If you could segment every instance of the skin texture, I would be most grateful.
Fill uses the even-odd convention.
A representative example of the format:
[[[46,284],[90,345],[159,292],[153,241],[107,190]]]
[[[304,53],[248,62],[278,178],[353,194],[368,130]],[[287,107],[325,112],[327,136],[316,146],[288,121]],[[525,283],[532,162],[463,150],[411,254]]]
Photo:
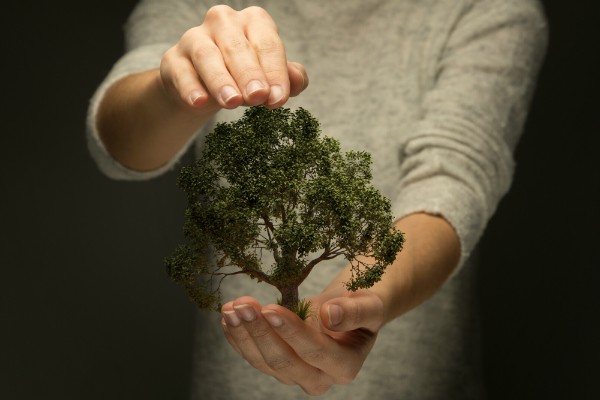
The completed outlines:
[[[163,55],[160,68],[127,76],[110,87],[99,108],[98,127],[102,141],[111,155],[124,166],[137,171],[153,170],[167,163],[198,129],[219,110],[261,104],[274,108],[284,105],[290,96],[297,96],[308,86],[308,76],[302,64],[288,61],[275,23],[262,8],[252,7],[238,12],[226,6],[215,6],[208,11],[202,24],[185,32],[177,43]],[[351,293],[346,291],[341,283],[349,280],[349,269],[345,269],[320,295],[311,299],[315,315],[304,322],[285,308],[275,305],[261,305],[253,298],[241,297],[223,306],[223,326],[225,336],[233,348],[254,367],[286,384],[298,385],[311,395],[322,394],[333,385],[351,382],[359,371],[375,341],[379,330],[388,322],[421,303],[437,290],[456,267],[460,253],[460,244],[455,231],[442,217],[416,213],[397,221],[396,225],[408,237],[404,249],[379,283],[372,288]]]

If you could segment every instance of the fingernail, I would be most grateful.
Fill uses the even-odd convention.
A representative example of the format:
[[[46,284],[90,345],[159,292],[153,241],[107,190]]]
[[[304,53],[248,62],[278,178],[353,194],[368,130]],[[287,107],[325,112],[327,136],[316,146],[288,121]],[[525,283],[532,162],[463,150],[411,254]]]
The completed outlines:
[[[236,327],[240,325],[241,321],[237,315],[234,311],[223,311],[223,317],[228,326]]]
[[[192,105],[195,105],[197,101],[203,97],[202,92],[201,92],[198,90],[194,90],[190,93],[189,100]]]
[[[341,307],[337,305],[328,305],[327,310],[327,312],[329,320],[329,326],[332,327],[337,325],[341,323],[342,321],[343,315],[343,311]]]
[[[224,104],[227,104],[233,99],[240,96],[236,89],[231,86],[227,85],[222,88],[220,93],[221,99]]]
[[[262,310],[262,314],[265,319],[266,319],[268,323],[274,327],[279,327],[283,325],[283,320],[275,311],[271,310]]]
[[[246,89],[246,93],[249,97],[250,96],[254,93],[260,90],[263,90],[265,87],[262,82],[261,82],[257,80],[251,80],[247,85]]]
[[[283,90],[281,86],[277,85],[273,85],[270,89],[270,94],[267,103],[268,105],[272,105],[278,103],[283,97]]]
[[[257,317],[255,309],[252,306],[245,304],[237,306],[234,306],[234,308],[239,314],[244,321],[249,322],[254,321]]]

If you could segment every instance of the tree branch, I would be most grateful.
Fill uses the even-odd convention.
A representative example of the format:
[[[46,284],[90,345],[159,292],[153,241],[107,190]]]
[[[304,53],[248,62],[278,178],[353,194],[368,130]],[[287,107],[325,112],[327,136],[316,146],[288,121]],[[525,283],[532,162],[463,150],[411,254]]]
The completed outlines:
[[[272,250],[273,256],[276,262],[276,263],[280,263],[281,259],[281,255],[279,250],[279,246],[273,238],[272,234],[275,230],[273,224],[270,220],[268,216],[269,215],[264,214],[260,216],[263,219],[266,229],[269,241],[273,243],[274,243],[273,249]]]
[[[315,266],[320,262],[332,259],[338,256],[340,254],[335,254],[331,252],[329,248],[325,248],[322,254],[316,258],[312,260],[304,267],[300,276],[300,284],[307,277]]]
[[[215,276],[220,276],[221,282],[225,277],[243,274],[256,278],[261,281],[273,285],[273,282],[267,274],[261,271],[258,271],[254,269],[244,269],[246,270],[241,270],[233,272],[215,272],[210,275]]]

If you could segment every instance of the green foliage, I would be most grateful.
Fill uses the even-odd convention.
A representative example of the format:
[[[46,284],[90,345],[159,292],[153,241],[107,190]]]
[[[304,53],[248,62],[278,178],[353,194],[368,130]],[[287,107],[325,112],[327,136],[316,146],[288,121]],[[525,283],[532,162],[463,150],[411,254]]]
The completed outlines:
[[[269,110],[263,107],[250,107],[238,121],[218,124],[213,132],[207,136],[205,148],[198,161],[181,169],[177,184],[189,195],[184,232],[189,244],[180,247],[166,262],[170,276],[185,287],[193,300],[202,308],[218,308],[220,282],[228,275],[243,273],[277,287],[284,294],[283,304],[292,309],[297,301],[297,288],[318,263],[340,256],[344,257],[353,265],[353,279],[346,284],[349,291],[369,287],[379,280],[387,267],[401,250],[404,240],[402,233],[393,228],[390,202],[371,185],[370,154],[359,151],[341,152],[339,142],[332,138],[321,136],[319,123],[302,107],[293,112],[284,108]],[[266,250],[273,255],[274,264],[263,266],[262,255]],[[366,256],[377,261],[371,266],[361,260]],[[295,288],[295,293],[289,294],[289,287]]]

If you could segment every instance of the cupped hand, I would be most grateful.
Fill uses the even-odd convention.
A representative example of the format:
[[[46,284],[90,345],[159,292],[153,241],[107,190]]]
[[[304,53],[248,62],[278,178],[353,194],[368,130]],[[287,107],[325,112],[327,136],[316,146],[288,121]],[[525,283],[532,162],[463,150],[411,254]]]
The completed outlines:
[[[277,26],[269,14],[261,7],[251,7],[237,11],[223,4],[209,9],[202,24],[185,32],[178,43],[167,51],[161,60],[160,73],[163,84],[170,93],[192,107],[200,108],[210,105],[231,109],[244,105],[250,106],[263,104],[270,108],[276,108],[284,104],[290,96],[296,96],[305,89],[309,82],[303,65],[287,60],[283,43],[279,35]]]
[[[341,289],[333,289],[311,299],[311,315],[304,321],[286,308],[276,305],[261,306],[258,301],[251,297],[241,297],[224,305],[222,309],[223,318],[222,322],[226,338],[235,350],[253,366],[264,373],[274,377],[283,383],[291,385],[298,385],[307,393],[313,395],[324,394],[333,384],[346,384],[354,380],[373,346],[384,319],[383,303],[378,296],[367,290],[363,290],[352,293]]]

